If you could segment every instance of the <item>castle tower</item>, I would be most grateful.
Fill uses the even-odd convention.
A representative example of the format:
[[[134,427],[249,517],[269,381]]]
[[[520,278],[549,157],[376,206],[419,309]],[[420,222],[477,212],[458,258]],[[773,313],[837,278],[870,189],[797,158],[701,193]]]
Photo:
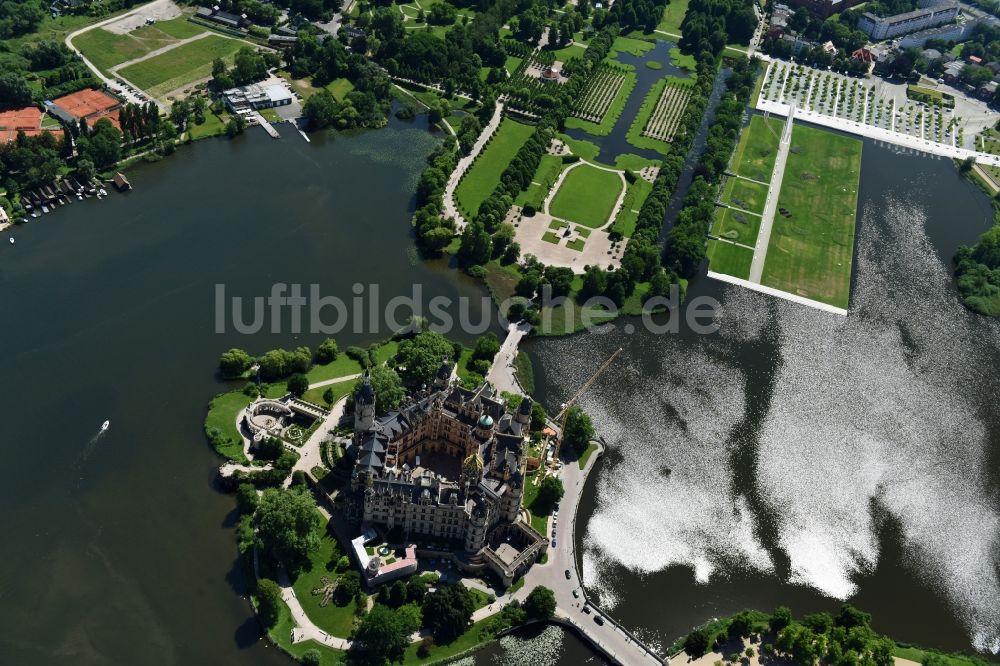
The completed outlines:
[[[520,510],[524,493],[524,489],[523,474],[521,469],[517,469],[511,475],[507,485],[507,490],[504,494],[501,500],[500,512],[502,521],[513,523],[517,520]]]
[[[516,421],[526,427],[530,424],[531,416],[533,405],[533,400],[529,397],[525,396],[518,408],[517,412],[514,417]]]
[[[433,388],[436,390],[441,390],[447,387],[450,382],[453,368],[453,364],[448,359],[443,359],[441,365],[437,371],[433,383]]]
[[[370,371],[365,371],[362,385],[355,396],[355,425],[354,423],[355,434],[366,432],[373,428],[375,419],[375,410],[376,398],[374,389],[371,384],[370,377]]]
[[[483,548],[486,542],[486,533],[488,521],[488,508],[486,503],[482,498],[477,498],[474,502],[466,525],[465,550],[469,552],[477,552]]]

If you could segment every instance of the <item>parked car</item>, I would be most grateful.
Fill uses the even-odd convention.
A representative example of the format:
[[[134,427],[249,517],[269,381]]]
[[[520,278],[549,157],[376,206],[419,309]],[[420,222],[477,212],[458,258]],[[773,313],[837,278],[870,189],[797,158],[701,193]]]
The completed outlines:
[[[557,544],[557,541],[554,537],[551,541],[551,546],[552,548],[556,548]]]
[[[571,577],[571,575],[570,570],[566,569],[564,573],[565,575],[565,577],[568,581]]]
[[[591,610],[589,606],[585,605],[582,610],[586,614],[590,614],[591,612]]]
[[[579,591],[578,589],[574,589],[572,592],[573,597],[575,598],[579,598]]]
[[[594,620],[598,625],[603,626],[605,623],[603,617],[599,615],[595,615]]]

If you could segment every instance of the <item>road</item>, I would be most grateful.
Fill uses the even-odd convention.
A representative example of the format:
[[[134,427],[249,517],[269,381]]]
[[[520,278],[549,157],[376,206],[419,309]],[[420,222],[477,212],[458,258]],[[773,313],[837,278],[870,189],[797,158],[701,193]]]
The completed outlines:
[[[152,0],[154,1],[140,6],[131,11],[84,27],[67,35],[64,42],[68,48],[78,55],[95,76],[101,80],[108,87],[113,90],[118,90],[122,87],[115,81],[105,75],[73,45],[72,40],[78,36],[89,31],[140,13],[147,12],[160,6],[173,4],[173,0]],[[138,97],[136,93],[121,89],[118,94],[126,100],[124,101],[142,105],[146,102]],[[167,108],[157,100],[153,99],[161,111],[166,112]]]
[[[785,167],[790,147],[790,141],[795,112],[795,108],[793,104],[789,108],[788,115],[779,144],[761,223],[757,238],[748,281],[760,284],[778,201]]]

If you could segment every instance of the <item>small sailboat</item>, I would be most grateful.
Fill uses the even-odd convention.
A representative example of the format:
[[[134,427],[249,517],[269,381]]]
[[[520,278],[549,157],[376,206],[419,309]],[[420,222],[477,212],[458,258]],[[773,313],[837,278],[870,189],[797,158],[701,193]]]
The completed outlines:
[[[10,244],[14,244],[15,243],[15,239],[12,235],[9,239]]]
[[[101,428],[101,432],[103,432],[107,430],[110,426],[110,422],[111,421],[107,420],[102,424]]]

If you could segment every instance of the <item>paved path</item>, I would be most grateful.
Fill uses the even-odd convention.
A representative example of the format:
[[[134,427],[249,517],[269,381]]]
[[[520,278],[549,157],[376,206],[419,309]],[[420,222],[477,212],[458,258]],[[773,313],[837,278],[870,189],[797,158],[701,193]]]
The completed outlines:
[[[102,81],[111,89],[120,87],[118,83],[105,75],[73,45],[72,40],[76,37],[86,32],[120,20],[126,17],[148,11],[153,8],[163,5],[173,4],[172,0],[156,0],[136,8],[129,12],[86,26],[67,35],[64,41],[67,47],[77,54],[94,75]],[[143,100],[139,99],[135,93],[122,90],[119,94],[128,102],[143,104]],[[163,111],[167,109],[157,100],[153,100]]]
[[[302,471],[309,474],[314,467],[323,466],[322,453],[322,443],[327,436],[339,423],[344,414],[348,395],[344,395],[334,404],[325,420],[316,428],[303,445],[297,449],[300,457],[283,483],[285,488],[290,487],[294,471]]]
[[[499,390],[522,395],[525,393],[517,380],[514,370],[514,361],[518,352],[518,346],[521,340],[532,329],[529,324],[517,324],[511,323],[508,327],[508,333],[494,359],[486,379]]]
[[[457,230],[461,231],[467,223],[456,205],[454,198],[455,191],[461,178],[471,166],[489,139],[500,125],[504,106],[502,102],[498,102],[493,115],[481,133],[469,154],[459,160],[446,185],[443,197],[445,218],[452,217],[455,221]]]
[[[795,113],[795,108],[793,104],[789,109],[788,116],[779,143],[778,150],[760,226],[757,238],[749,277],[749,281],[760,284],[767,253],[787,158],[789,152],[791,135]]]
[[[351,380],[357,379],[361,377],[361,373],[354,373],[356,374],[346,375],[309,384],[310,389],[318,388]]]

